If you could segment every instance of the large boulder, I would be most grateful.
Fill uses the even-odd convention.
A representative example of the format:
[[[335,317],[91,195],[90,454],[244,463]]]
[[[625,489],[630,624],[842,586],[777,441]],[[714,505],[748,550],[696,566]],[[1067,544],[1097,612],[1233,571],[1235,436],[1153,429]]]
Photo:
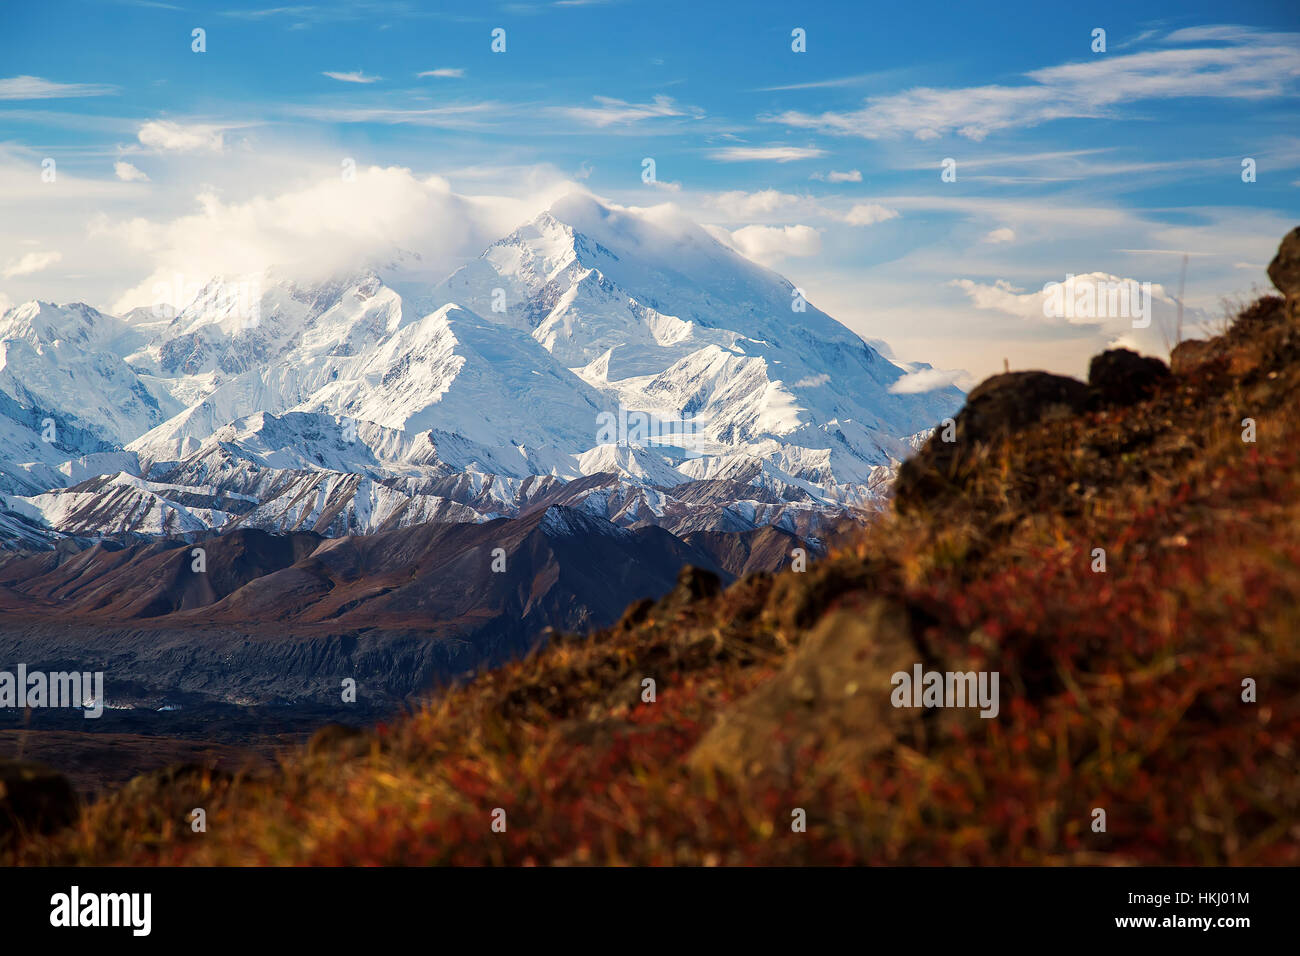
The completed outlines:
[[[1000,374],[987,379],[969,394],[966,404],[956,420],[957,442],[990,441],[1005,437],[1043,421],[1072,416],[1085,408],[1088,397],[1087,387],[1076,379],[1039,371]]]
[[[0,845],[7,843],[20,833],[49,833],[69,825],[76,819],[79,809],[77,797],[67,778],[48,767],[32,761],[0,759]]]
[[[1072,416],[1086,409],[1090,396],[1089,387],[1076,379],[1039,371],[998,374],[984,381],[969,394],[966,403],[951,426],[940,425],[919,453],[903,463],[894,487],[895,503],[904,510],[961,487],[960,462],[968,459],[978,446],[999,441],[1038,423]]]
[[[920,710],[892,707],[892,674],[910,670],[921,658],[912,640],[906,613],[896,605],[878,599],[863,612],[835,611],[825,616],[790,658],[781,672],[721,714],[719,722],[700,740],[688,761],[695,771],[741,777],[772,777],[788,781],[799,769],[809,770],[807,762],[815,759],[818,772],[831,773],[859,765],[871,755],[891,746],[906,729],[920,722]]]
[[[1151,357],[1142,356],[1132,350],[1120,348],[1109,350],[1093,357],[1089,369],[1089,384],[1101,405],[1129,406],[1143,400],[1163,381],[1169,378],[1169,369],[1161,360]]]
[[[1172,351],[1170,357],[1170,369],[1175,376],[1187,376],[1218,356],[1223,349],[1216,343],[1199,339],[1191,339],[1179,343]]]
[[[1284,237],[1276,255],[1268,267],[1269,278],[1288,300],[1292,300],[1300,296],[1300,227],[1296,227]]]

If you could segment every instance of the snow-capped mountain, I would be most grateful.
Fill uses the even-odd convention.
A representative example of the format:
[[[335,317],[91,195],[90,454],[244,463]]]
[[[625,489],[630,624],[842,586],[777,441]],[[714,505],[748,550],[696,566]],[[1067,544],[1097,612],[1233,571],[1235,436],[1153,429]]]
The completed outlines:
[[[888,390],[907,372],[800,296],[788,280],[741,257],[694,224],[609,208],[589,197],[571,195],[488,249],[479,259],[457,271],[433,291],[433,302],[454,302],[525,332],[578,375],[628,408],[673,416],[689,411],[703,427],[699,450],[713,455],[775,439],[784,464],[800,473],[819,472],[819,481],[866,482],[872,465],[885,465],[907,451],[898,441],[943,419],[961,405],[962,393],[951,387],[919,395],[899,395]]]
[[[913,395],[890,390],[908,371],[803,299],[787,280],[741,257],[701,228],[656,210],[617,209],[576,194],[565,198],[435,286],[398,291],[374,268],[308,285],[272,269],[258,276],[213,278],[174,316],[146,308],[117,319],[80,304],[27,303],[0,315],[0,512],[0,531],[19,524],[30,535],[180,534],[238,527],[348,535],[430,521],[479,522],[554,501],[624,526],[655,524],[671,529],[753,528],[768,524],[814,535],[822,517],[877,499],[913,437],[956,411],[963,397],[954,387]]]
[[[0,314],[0,414],[40,431],[48,427],[45,418],[54,422],[55,445],[85,452],[99,451],[128,441],[181,410],[183,406],[131,368],[119,352],[129,326],[124,321],[82,304],[60,306],[34,300]]]

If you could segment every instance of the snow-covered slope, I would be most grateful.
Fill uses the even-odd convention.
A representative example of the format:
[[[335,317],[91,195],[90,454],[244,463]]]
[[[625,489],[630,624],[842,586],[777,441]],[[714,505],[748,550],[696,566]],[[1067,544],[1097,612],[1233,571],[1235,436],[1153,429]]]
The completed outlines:
[[[695,450],[714,455],[776,439],[786,464],[811,478],[804,451],[828,451],[830,473],[814,480],[869,482],[872,467],[900,457],[908,451],[900,439],[935,424],[961,406],[962,393],[950,387],[923,394],[893,394],[890,389],[907,371],[801,297],[787,280],[741,257],[698,227],[663,213],[612,209],[589,197],[571,195],[488,249],[481,258],[457,271],[435,290],[434,300],[456,301],[488,318],[527,332],[555,357],[626,408],[669,417],[692,413],[702,429]]]
[[[531,338],[450,304],[397,331],[353,367],[298,404],[304,410],[347,415],[411,433],[438,428],[490,447],[535,446],[577,452],[591,445],[598,414],[607,408],[601,395],[536,346]]]
[[[64,484],[58,471],[60,466],[68,456],[66,452],[42,438],[40,432],[0,414],[0,447],[4,450],[0,457],[0,493],[28,494]]]
[[[55,445],[84,452],[103,450],[104,444],[123,444],[179,411],[183,407],[164,392],[153,392],[113,348],[126,330],[124,322],[80,303],[62,306],[36,300],[8,309],[0,317],[0,414],[39,429],[47,419],[54,421]]]
[[[0,315],[0,489],[8,520],[43,533],[181,534],[238,526],[344,534],[427,521],[480,521],[554,501],[621,525],[657,524],[690,530],[751,528],[770,523],[805,533],[826,514],[872,504],[915,438],[957,410],[964,396],[952,387],[915,395],[890,390],[910,370],[803,300],[791,285],[665,209],[626,210],[571,194],[433,287],[389,286],[380,270],[365,268],[324,282],[304,283],[273,269],[256,276],[214,277],[173,317],[142,309],[117,319],[85,306],[30,302]],[[54,420],[58,443],[40,440],[45,418]]]

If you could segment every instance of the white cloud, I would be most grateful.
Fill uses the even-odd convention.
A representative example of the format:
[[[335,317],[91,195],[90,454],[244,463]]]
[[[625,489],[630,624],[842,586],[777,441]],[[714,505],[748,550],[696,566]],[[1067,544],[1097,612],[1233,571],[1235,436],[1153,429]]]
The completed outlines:
[[[821,373],[816,375],[804,377],[793,384],[793,387],[797,388],[818,387],[830,383],[830,375],[826,373]]]
[[[284,112],[298,117],[332,123],[383,123],[393,125],[409,125],[439,128],[462,129],[480,126],[479,117],[501,118],[507,109],[494,101],[468,104],[456,104],[433,108],[355,107],[289,107]]]
[[[861,74],[824,80],[757,88],[754,92],[776,92],[839,87],[855,85],[870,80],[881,78],[882,73],[875,73],[871,74]]]
[[[917,394],[933,391],[951,386],[967,378],[967,373],[961,370],[948,370],[928,368],[917,370],[904,375],[889,387],[888,391],[893,394]]]
[[[322,75],[343,82],[358,84],[370,84],[382,79],[382,77],[367,75],[361,71],[346,72],[326,71],[322,71]]]
[[[1001,227],[988,232],[985,236],[983,241],[994,244],[1014,241],[1015,237],[1015,231],[1008,227]]]
[[[773,161],[781,163],[824,156],[825,150],[814,148],[779,146],[770,147],[729,147],[709,153],[709,158],[726,162],[761,161]]]
[[[220,152],[225,148],[223,126],[203,124],[185,124],[164,120],[154,120],[141,125],[137,135],[140,143],[145,146],[164,151],[187,152],[197,152],[201,151]]]
[[[696,118],[703,116],[703,111],[695,107],[680,106],[670,97],[656,94],[650,103],[638,104],[603,96],[592,97],[600,105],[595,107],[572,107],[556,108],[558,112],[576,121],[601,128],[613,125],[633,123],[652,118],[690,116]]]
[[[83,97],[110,95],[117,93],[117,88],[109,85],[95,84],[74,84],[60,83],[28,75],[20,75],[15,77],[0,79],[0,100],[18,100]]]
[[[150,272],[110,306],[117,313],[153,303],[153,290],[158,283],[172,285],[176,274],[201,282],[214,274],[243,275],[278,266],[288,275],[311,279],[362,266],[389,262],[404,252],[421,281],[437,281],[534,213],[540,198],[461,197],[440,177],[421,178],[402,167],[358,167],[353,181],[345,181],[336,172],[301,188],[229,202],[212,190],[196,195],[197,209],[175,218],[154,220],[138,218],[115,220],[103,214],[92,221],[91,238],[121,246]],[[550,197],[559,187],[553,184],[540,193]]]
[[[819,231],[807,225],[773,226],[750,225],[729,233],[731,244],[742,254],[757,262],[770,265],[782,259],[813,256],[821,252],[821,237]]]
[[[860,244],[851,230],[826,228],[824,257],[797,261],[798,279],[810,301],[866,338],[886,337],[901,355],[944,368],[966,368],[976,381],[1002,370],[1005,357],[1014,368],[1036,368],[1086,377],[1089,357],[1123,339],[1122,330],[1044,318],[1039,297],[1026,303],[1023,318],[1012,315],[1020,310],[976,310],[969,295],[948,283],[962,275],[985,287],[1001,277],[1017,293],[1040,289],[1048,279],[1063,280],[1067,271],[1096,271],[1148,280],[1176,291],[1180,281],[1181,255],[1131,255],[1120,250],[1134,247],[1208,253],[1190,258],[1185,295],[1184,337],[1196,336],[1203,308],[1212,326],[1221,313],[1221,297],[1252,298],[1252,289],[1270,287],[1262,269],[1232,268],[1232,263],[1268,263],[1296,219],[1279,211],[1243,207],[1181,206],[1178,226],[1167,223],[1164,210],[1121,204],[1096,196],[1082,205],[1083,195],[1064,194],[1051,203],[1029,195],[1010,198],[963,196],[937,188],[925,195],[874,197],[899,210],[919,228],[933,224],[934,239],[855,269],[838,266],[844,243]],[[1140,351],[1163,356],[1166,344],[1158,326],[1175,327],[1177,303],[1155,299],[1153,325],[1137,343]],[[987,231],[1011,225],[1018,235],[1014,245],[990,245],[978,241]],[[975,240],[961,247],[950,244],[953,227]],[[821,227],[820,221],[802,216],[797,220]],[[1051,244],[1037,241],[1040,236],[1053,236]],[[997,254],[1012,249],[1014,257]]]
[[[977,309],[1000,311],[1023,319],[1040,321],[1044,320],[1043,305],[1044,298],[1041,292],[1028,292],[1014,286],[1005,280],[997,280],[991,284],[978,283],[965,278],[952,280],[950,284],[962,290]]]
[[[115,174],[119,180],[128,182],[145,181],[149,181],[149,176],[130,163],[125,161],[117,161],[114,165]]]
[[[772,225],[797,219],[821,227],[834,223],[842,223],[854,226],[869,226],[899,218],[901,214],[898,209],[876,203],[854,203],[846,209],[838,203],[828,204],[822,199],[812,195],[791,193],[770,188],[754,191],[733,190],[717,193],[695,193],[697,204],[690,210],[697,220],[742,222]]]
[[[437,78],[462,78],[465,74],[464,68],[439,68],[433,70],[423,71],[416,74],[418,78],[432,77]]]
[[[824,174],[819,172],[812,174],[811,179],[832,183],[861,182],[863,177],[859,170],[855,169],[847,171],[830,171]]]
[[[1157,50],[1118,56],[1109,55],[1032,71],[1024,75],[1031,82],[1016,86],[996,85],[951,89],[915,88],[899,93],[868,98],[861,110],[813,114],[791,111],[761,118],[793,127],[874,139],[907,133],[924,142],[953,132],[977,142],[996,130],[1037,125],[1056,119],[1105,117],[1119,104],[1147,99],[1189,97],[1258,98],[1283,94],[1300,75],[1300,48],[1294,34],[1271,34],[1240,28],[1214,27],[1180,31],[1167,37],[1165,42],[1225,42],[1228,46]]]
[[[766,189],[750,193],[738,190],[725,192],[709,197],[708,202],[731,220],[750,220],[793,208],[804,202],[802,197],[772,189]]]
[[[85,301],[107,312],[116,311],[130,290],[143,290],[127,307],[152,304],[153,282],[172,282],[177,271],[200,282],[218,273],[240,275],[280,263],[302,272],[317,257],[325,269],[354,270],[369,264],[381,270],[395,260],[397,249],[422,255],[422,264],[409,257],[403,260],[402,277],[429,287],[483,251],[486,247],[548,206],[562,190],[574,188],[569,172],[546,164],[456,165],[441,157],[448,176],[460,189],[439,191],[427,165],[389,175],[371,175],[367,157],[359,156],[356,182],[342,183],[338,148],[304,148],[296,136],[281,142],[270,129],[254,150],[239,149],[235,132],[226,132],[226,152],[157,154],[136,143],[98,162],[98,174],[60,165],[57,185],[34,190],[29,183],[39,172],[40,153],[0,143],[0,231],[11,238],[10,249],[0,248],[0,268],[32,249],[58,249],[64,258],[45,272],[0,281],[0,286],[13,300]],[[113,160],[128,160],[148,173],[156,184],[124,183],[112,173]],[[17,245],[18,237],[35,241],[30,247]],[[236,132],[251,123],[228,126]]]
[[[10,279],[31,274],[45,269],[61,260],[63,255],[56,251],[28,253],[16,260],[11,260],[0,273],[6,279]]]
[[[872,225],[900,217],[900,213],[896,210],[877,204],[856,204],[843,216],[843,221],[850,225],[859,226]]]
[[[1178,302],[1158,283],[1150,282],[1150,303],[1141,302],[1139,296],[1129,297],[1124,292],[1144,285],[1140,280],[1119,277],[1101,271],[1067,276],[1044,285],[1042,289],[1027,292],[1001,279],[989,285],[960,278],[949,284],[961,289],[978,309],[999,311],[1031,322],[1090,331],[1096,335],[1097,348],[1122,346],[1155,354],[1165,354],[1178,337]],[[1212,316],[1202,309],[1186,306],[1181,317],[1183,338],[1201,337],[1212,333]],[[1119,290],[1118,296],[1112,295],[1111,290]]]

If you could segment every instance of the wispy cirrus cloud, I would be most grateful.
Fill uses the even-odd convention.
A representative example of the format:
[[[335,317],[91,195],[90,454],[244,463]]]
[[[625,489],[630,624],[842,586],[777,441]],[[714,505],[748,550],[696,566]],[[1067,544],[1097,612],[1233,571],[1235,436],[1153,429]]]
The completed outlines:
[[[708,154],[709,158],[724,162],[768,161],[782,163],[806,159],[816,158],[826,155],[826,151],[819,148],[783,146],[749,147],[735,146],[712,151]]]
[[[260,21],[281,20],[290,24],[291,28],[301,28],[309,26],[353,22],[361,20],[431,18],[457,19],[458,15],[453,12],[431,9],[432,5],[427,5],[409,0],[340,0],[331,3],[290,5],[224,10],[219,15],[232,19],[256,22]]]
[[[1114,147],[981,156],[964,155],[959,164],[962,177],[968,181],[975,180],[1000,184],[1028,184],[1059,183],[1118,176],[1128,177],[1145,174],[1161,176],[1176,172],[1207,172],[1237,166],[1240,156],[1200,156],[1188,154],[1175,159],[1147,161],[1107,157],[1117,151]],[[1275,145],[1260,144],[1261,148],[1251,152],[1258,157],[1267,157],[1272,168],[1288,168],[1295,164],[1294,149],[1282,142]],[[908,165],[910,169],[927,170],[935,167],[934,162]]]
[[[809,178],[813,180],[826,182],[834,184],[850,182],[859,183],[863,181],[862,173],[856,169],[845,171],[838,171],[832,170],[826,173],[813,173]]]
[[[358,84],[370,84],[379,81],[383,77],[368,75],[359,70],[350,72],[322,71],[322,75],[343,82]]]
[[[459,78],[464,77],[466,71],[462,68],[438,68],[417,73],[417,78]]]
[[[232,10],[222,11],[221,16],[237,19],[258,20],[279,17],[302,17],[312,15],[318,12],[319,8],[313,5],[296,5],[294,6],[266,7],[243,10]]]
[[[0,100],[21,100],[88,97],[114,95],[119,92],[117,87],[105,84],[61,83],[29,75],[20,75],[7,78],[0,78]]]
[[[796,128],[875,139],[908,134],[923,141],[953,133],[978,142],[990,133],[1015,127],[1031,127],[1057,119],[1106,117],[1122,104],[1141,100],[1198,97],[1253,99],[1282,95],[1300,78],[1300,34],[1268,33],[1241,27],[1215,26],[1176,31],[1165,37],[1165,44],[1220,44],[1101,56],[1088,60],[1030,71],[1023,85],[994,84],[953,89],[915,88],[888,95],[869,97],[860,110],[814,114],[792,110],[759,118]]]
[[[338,123],[377,123],[389,125],[407,125],[451,129],[466,129],[488,125],[480,120],[489,118],[500,121],[513,114],[507,105],[491,102],[481,102],[426,108],[411,108],[367,106],[299,106],[286,108],[284,112],[288,115],[306,119]]]
[[[889,73],[870,73],[813,81],[808,81],[789,84],[768,86],[757,88],[751,92],[779,92],[852,86],[879,79]]]
[[[599,105],[592,107],[558,107],[554,111],[576,121],[599,128],[613,125],[634,123],[651,118],[678,118],[683,117],[700,118],[704,116],[704,111],[696,107],[680,105],[671,97],[656,94],[649,103],[633,103],[605,96],[594,96],[594,101]]]

